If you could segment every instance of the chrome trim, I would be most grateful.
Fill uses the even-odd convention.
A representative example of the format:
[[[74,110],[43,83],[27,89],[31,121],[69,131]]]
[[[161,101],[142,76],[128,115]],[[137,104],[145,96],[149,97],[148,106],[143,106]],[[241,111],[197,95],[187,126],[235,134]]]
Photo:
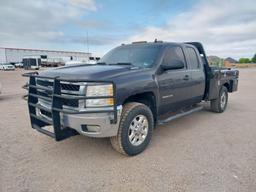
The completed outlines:
[[[52,118],[49,117],[41,113],[41,109],[37,108],[36,107],[36,112],[37,116],[40,116],[50,121],[52,121]]]
[[[70,110],[74,110],[79,112],[86,111],[97,111],[101,110],[102,111],[113,110],[114,107],[113,106],[109,107],[103,107],[87,108],[82,108],[72,107],[64,105],[63,104],[63,109]],[[38,99],[38,104],[43,106],[44,107],[48,109],[49,109],[53,108],[50,106],[52,105],[51,103],[44,100],[42,102],[42,99]]]
[[[174,96],[172,93],[171,95],[167,95],[162,97],[162,99],[164,99],[169,98]]]

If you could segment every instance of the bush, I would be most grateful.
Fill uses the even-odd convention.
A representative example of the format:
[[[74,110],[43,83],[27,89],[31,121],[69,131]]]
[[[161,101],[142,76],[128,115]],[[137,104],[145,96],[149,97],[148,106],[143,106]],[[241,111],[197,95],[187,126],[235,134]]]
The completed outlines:
[[[249,58],[240,58],[239,61],[239,63],[250,63],[251,62]]]
[[[251,60],[252,63],[256,63],[256,54],[254,54],[253,58]]]

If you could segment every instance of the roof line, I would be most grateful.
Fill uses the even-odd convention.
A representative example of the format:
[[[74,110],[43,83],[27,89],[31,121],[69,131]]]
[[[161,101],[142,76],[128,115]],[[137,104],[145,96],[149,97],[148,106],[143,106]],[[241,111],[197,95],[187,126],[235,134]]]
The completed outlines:
[[[65,51],[53,50],[39,49],[33,49],[29,48],[31,49],[25,48],[18,48],[4,47],[0,47],[0,49],[4,49],[17,50],[32,51],[40,51],[51,52],[55,52],[70,53],[79,53],[86,54],[90,54],[92,53],[77,51]]]

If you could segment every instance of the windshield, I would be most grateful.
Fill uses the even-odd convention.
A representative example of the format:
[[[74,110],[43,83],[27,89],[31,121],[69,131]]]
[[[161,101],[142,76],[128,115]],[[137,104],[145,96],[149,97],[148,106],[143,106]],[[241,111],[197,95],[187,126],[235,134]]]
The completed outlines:
[[[125,46],[123,47],[119,47],[110,51],[104,56],[102,58],[99,62],[100,63],[115,65],[130,64],[136,67],[144,68],[148,68],[152,67],[157,58],[158,55],[160,51],[160,47],[158,46],[144,46],[138,47],[130,46],[132,47]]]

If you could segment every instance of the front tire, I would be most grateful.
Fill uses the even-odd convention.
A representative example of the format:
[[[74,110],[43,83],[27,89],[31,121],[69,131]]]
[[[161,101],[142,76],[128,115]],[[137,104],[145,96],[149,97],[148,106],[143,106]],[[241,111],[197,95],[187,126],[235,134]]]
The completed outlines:
[[[120,122],[117,136],[111,137],[110,140],[113,148],[117,151],[124,155],[133,156],[138,154],[145,150],[151,139],[152,134],[154,125],[154,120],[153,115],[150,109],[145,104],[135,102],[131,102],[124,105],[124,106]]]
[[[220,89],[219,95],[217,99],[211,101],[211,110],[217,113],[221,113],[224,112],[227,106],[228,100],[228,91],[226,87],[225,86],[221,86],[223,87]]]

